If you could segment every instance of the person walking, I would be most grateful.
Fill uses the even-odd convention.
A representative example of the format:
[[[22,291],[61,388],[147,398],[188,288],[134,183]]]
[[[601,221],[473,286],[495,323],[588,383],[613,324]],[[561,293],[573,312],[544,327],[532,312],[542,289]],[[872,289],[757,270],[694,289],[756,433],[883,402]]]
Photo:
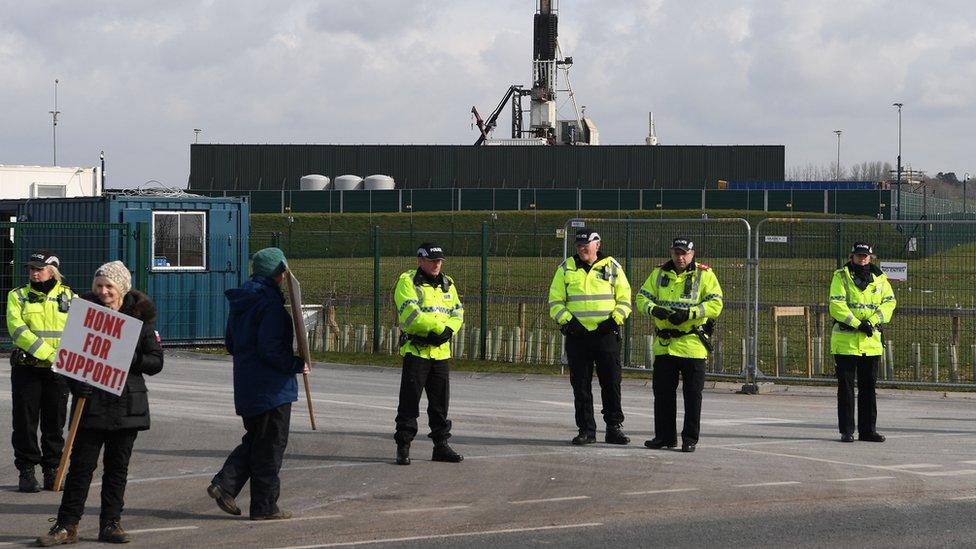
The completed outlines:
[[[252,259],[252,277],[240,288],[225,291],[230,307],[225,336],[225,347],[233,357],[233,378],[235,410],[242,419],[245,433],[240,444],[230,453],[221,469],[213,478],[207,492],[222,510],[235,516],[242,513],[235,500],[249,480],[252,485],[249,514],[251,520],[279,520],[292,518],[292,513],[279,509],[280,483],[279,473],[288,441],[292,403],[298,400],[298,387],[296,376],[308,371],[308,364],[293,352],[294,330],[291,317],[285,308],[281,287],[287,268],[286,258],[279,248],[269,247],[256,252]]]
[[[623,269],[616,260],[600,251],[602,241],[598,232],[585,228],[579,228],[575,235],[576,254],[563,261],[556,270],[549,289],[548,302],[551,318],[556,321],[565,337],[565,349],[570,371],[570,380],[573,391],[576,423],[579,432],[571,441],[575,446],[596,443],[596,426],[593,409],[592,381],[594,366],[600,383],[603,418],[606,424],[605,441],[612,444],[627,445],[631,440],[621,431],[624,418],[621,402],[620,328],[631,313],[631,288]]]

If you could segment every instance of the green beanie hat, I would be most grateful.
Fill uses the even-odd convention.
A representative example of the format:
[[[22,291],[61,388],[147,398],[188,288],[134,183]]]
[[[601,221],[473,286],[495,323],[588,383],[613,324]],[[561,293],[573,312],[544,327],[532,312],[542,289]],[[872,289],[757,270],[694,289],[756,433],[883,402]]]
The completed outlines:
[[[273,247],[269,247],[258,251],[254,255],[252,259],[252,271],[253,275],[271,278],[283,272],[287,269],[287,263],[284,253],[279,248]]]

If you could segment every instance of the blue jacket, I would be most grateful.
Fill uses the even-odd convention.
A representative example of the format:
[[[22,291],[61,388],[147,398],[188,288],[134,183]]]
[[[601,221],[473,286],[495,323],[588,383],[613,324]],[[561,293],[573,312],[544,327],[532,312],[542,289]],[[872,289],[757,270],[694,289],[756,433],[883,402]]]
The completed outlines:
[[[240,288],[227,290],[225,294],[229,302],[230,308],[225,337],[225,346],[233,358],[234,393],[236,413],[244,418],[258,415],[287,403],[295,402],[298,397],[296,375],[303,372],[305,362],[292,351],[294,331],[291,317],[283,306],[284,300],[281,290],[273,281],[264,277],[254,276]]]

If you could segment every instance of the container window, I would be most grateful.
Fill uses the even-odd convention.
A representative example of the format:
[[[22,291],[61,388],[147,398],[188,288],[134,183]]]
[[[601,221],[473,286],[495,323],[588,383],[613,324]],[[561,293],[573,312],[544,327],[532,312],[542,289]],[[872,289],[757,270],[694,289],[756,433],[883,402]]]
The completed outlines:
[[[153,270],[201,270],[206,268],[205,244],[206,240],[206,212],[153,212]]]

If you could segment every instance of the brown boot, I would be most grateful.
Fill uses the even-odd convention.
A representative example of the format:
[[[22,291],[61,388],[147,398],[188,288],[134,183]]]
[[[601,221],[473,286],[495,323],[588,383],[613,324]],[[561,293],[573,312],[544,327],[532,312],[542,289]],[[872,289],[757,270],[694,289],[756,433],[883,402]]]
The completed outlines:
[[[101,521],[98,540],[107,543],[115,543],[117,544],[128,543],[130,540],[129,536],[122,527],[118,519]]]
[[[78,524],[67,525],[56,521],[47,534],[36,539],[36,545],[46,547],[65,544],[77,543],[78,539]]]

